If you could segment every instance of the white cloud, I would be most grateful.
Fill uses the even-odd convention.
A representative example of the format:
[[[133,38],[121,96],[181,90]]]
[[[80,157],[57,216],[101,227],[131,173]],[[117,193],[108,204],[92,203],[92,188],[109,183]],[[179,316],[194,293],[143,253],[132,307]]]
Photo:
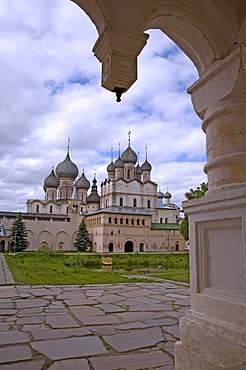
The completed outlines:
[[[114,147],[114,158],[118,157],[118,143],[121,142],[121,152],[127,147],[127,131],[132,130],[131,145],[136,152],[140,151],[140,162],[145,161],[145,147],[148,146],[148,159],[153,165],[152,179],[165,191],[167,182],[169,190],[173,195],[172,200],[180,204],[186,191],[206,180],[203,170],[205,159],[205,136],[201,130],[201,122],[194,112],[186,88],[197,79],[197,72],[186,56],[161,31],[153,30],[149,32],[151,36],[139,59],[138,80],[123,97],[120,104],[115,102],[115,96],[100,86],[101,65],[94,56],[91,50],[98,36],[95,27],[87,16],[73,3],[67,0],[6,0],[0,0],[0,55],[1,63],[0,86],[0,128],[1,132],[0,161],[1,174],[0,183],[0,210],[25,210],[26,198],[43,198],[43,180],[50,172],[52,164],[56,165],[64,159],[66,153],[67,139],[71,136],[71,157],[81,171],[84,165],[87,178],[91,180],[96,172],[99,184],[107,176],[106,167],[110,160],[110,147]]]

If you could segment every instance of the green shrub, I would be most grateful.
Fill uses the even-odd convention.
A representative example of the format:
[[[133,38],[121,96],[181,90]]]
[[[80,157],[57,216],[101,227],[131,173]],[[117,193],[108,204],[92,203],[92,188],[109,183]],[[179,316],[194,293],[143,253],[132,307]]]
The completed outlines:
[[[40,246],[38,249],[38,253],[43,254],[51,254],[55,253],[53,246],[47,245],[49,246]]]

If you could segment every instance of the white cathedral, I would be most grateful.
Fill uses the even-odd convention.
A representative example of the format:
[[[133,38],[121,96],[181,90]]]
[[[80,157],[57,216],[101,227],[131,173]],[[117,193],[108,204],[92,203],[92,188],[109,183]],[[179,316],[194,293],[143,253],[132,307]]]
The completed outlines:
[[[92,251],[101,253],[114,252],[159,252],[184,250],[186,244],[180,232],[180,210],[176,205],[171,203],[171,195],[168,191],[164,194],[158,190],[158,185],[151,180],[152,167],[147,158],[147,149],[145,162],[140,166],[137,155],[131,147],[129,132],[128,146],[118,158],[114,161],[111,154],[111,162],[107,167],[107,177],[101,184],[101,195],[99,195],[96,177],[92,180],[91,190],[89,195],[90,183],[83,172],[78,178],[78,166],[70,159],[70,149],[68,144],[66,158],[45,178],[43,187],[45,194],[45,199],[27,199],[27,212],[21,215],[26,223],[28,234],[29,250],[36,250],[44,246],[50,246],[59,251],[74,250],[74,241],[80,222],[84,219],[92,239]],[[0,212],[0,222],[4,225],[7,235],[17,214],[13,212]],[[0,242],[0,250],[7,250],[6,238]]]

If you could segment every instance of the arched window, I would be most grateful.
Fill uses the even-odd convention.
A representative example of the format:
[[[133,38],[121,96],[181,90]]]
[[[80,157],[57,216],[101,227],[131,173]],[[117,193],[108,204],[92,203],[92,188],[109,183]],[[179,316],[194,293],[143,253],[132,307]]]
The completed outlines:
[[[145,220],[143,218],[142,223],[142,225],[145,225]]]
[[[68,215],[69,211],[69,207],[66,208],[66,212]]]
[[[115,218],[114,221],[115,224],[117,224],[117,218]]]
[[[147,200],[147,208],[150,208],[151,206],[150,200]]]
[[[134,225],[134,219],[131,219],[131,224]]]
[[[160,218],[160,223],[163,223],[163,218]]]
[[[109,244],[109,251],[110,253],[113,252],[114,246],[112,242],[110,243]]]
[[[144,243],[140,243],[140,250],[138,251],[143,252],[144,252]]]
[[[127,169],[127,179],[130,179],[130,169]]]
[[[140,223],[140,220],[138,218],[137,220],[137,225],[141,224]]]
[[[137,207],[137,199],[135,197],[133,200],[133,207]]]
[[[108,218],[108,223],[111,223],[112,221],[111,217]]]
[[[50,213],[54,212],[53,211],[53,207],[54,206],[50,205]]]
[[[59,250],[65,249],[64,248],[64,244],[65,243],[61,242],[59,244]]]
[[[124,198],[120,197],[120,206],[123,206],[123,199]]]
[[[127,217],[126,219],[126,223],[128,226],[129,221]]]
[[[179,241],[176,241],[175,244],[175,250],[178,251],[179,251]]]
[[[123,218],[120,218],[120,224],[123,224]]]
[[[38,214],[39,210],[39,205],[36,205],[36,211]]]

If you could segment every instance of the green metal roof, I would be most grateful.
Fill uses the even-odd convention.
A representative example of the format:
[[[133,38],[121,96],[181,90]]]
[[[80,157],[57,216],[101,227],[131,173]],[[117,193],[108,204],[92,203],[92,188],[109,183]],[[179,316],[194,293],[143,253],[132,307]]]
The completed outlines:
[[[151,229],[154,230],[180,230],[180,225],[176,223],[152,223],[151,225]]]

